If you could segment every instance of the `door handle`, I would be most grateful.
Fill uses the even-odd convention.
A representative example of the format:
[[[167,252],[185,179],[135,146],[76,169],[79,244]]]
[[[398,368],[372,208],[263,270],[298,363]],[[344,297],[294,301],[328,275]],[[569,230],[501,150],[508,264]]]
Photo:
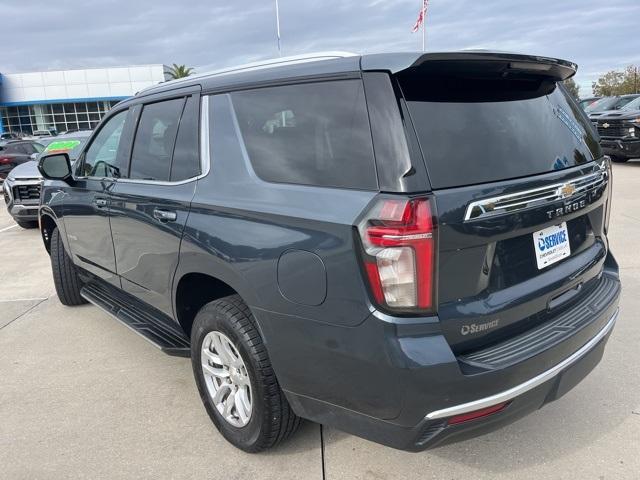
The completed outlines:
[[[157,208],[153,210],[153,217],[163,222],[175,221],[177,218],[177,213],[174,211],[170,211]]]
[[[105,207],[109,204],[108,203],[107,199],[103,198],[95,198],[94,200],[94,204],[98,207]]]

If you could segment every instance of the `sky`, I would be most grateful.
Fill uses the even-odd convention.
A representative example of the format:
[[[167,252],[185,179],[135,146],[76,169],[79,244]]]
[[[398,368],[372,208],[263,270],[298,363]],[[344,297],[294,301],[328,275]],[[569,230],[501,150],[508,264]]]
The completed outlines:
[[[96,2],[73,0],[0,0],[3,46],[0,50],[0,71],[5,73],[161,63],[194,66],[198,72],[277,56],[275,0],[126,0],[103,0]],[[607,71],[633,64],[640,65],[640,0],[430,0],[426,21],[426,51],[445,51],[476,48],[484,48],[564,58],[579,64],[577,80],[583,97],[591,94],[591,82]],[[338,50],[362,53],[421,50],[421,34],[410,32],[423,0],[279,0],[282,55],[296,55],[317,51]]]

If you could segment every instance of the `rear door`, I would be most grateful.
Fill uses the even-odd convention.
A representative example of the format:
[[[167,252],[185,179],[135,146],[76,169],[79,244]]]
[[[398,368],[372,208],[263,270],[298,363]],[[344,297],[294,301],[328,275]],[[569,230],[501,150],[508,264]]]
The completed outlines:
[[[534,75],[509,76],[491,65],[459,65],[423,72],[409,72],[398,77],[424,157],[438,212],[439,238],[438,313],[448,340],[456,351],[467,351],[518,333],[542,321],[571,300],[588,294],[591,281],[601,272],[607,250],[605,229],[608,171],[589,121],[579,107],[554,80]]]
[[[121,277],[123,289],[167,314],[172,316],[171,295],[171,285],[177,265],[182,234],[196,186],[196,179],[201,172],[199,156],[199,95],[195,93],[141,104],[132,151],[128,178],[118,181],[111,193],[112,231],[118,273]]]

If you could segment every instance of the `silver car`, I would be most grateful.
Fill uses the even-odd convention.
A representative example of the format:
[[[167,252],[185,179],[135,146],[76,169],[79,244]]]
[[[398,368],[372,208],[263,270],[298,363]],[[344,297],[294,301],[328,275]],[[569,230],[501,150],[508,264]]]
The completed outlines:
[[[15,221],[23,228],[34,228],[37,224],[38,212],[42,179],[37,167],[37,155],[34,155],[34,159],[17,166],[10,171],[2,187],[3,192],[8,211]],[[80,131],[71,134],[48,138],[42,143],[46,145],[44,152],[49,153],[56,151],[63,151],[69,154],[72,161],[76,159],[90,135],[92,131]]]

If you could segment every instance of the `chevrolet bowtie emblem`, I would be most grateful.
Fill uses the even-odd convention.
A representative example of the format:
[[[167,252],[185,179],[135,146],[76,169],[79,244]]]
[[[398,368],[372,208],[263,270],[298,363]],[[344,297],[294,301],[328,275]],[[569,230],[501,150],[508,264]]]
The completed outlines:
[[[609,128],[610,124],[605,122],[605,123],[602,124],[603,128]]]
[[[570,197],[575,193],[576,189],[573,185],[569,184],[566,184],[560,187],[560,194],[562,198],[566,198]]]

